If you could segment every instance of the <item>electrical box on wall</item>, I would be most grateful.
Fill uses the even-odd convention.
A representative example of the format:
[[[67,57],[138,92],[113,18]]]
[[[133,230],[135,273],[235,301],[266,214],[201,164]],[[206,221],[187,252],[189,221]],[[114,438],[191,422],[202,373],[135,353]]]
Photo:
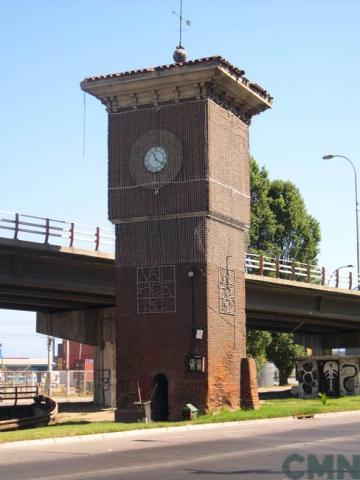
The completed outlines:
[[[195,372],[205,372],[205,357],[203,357],[199,355],[195,355],[188,358],[188,366],[190,371]]]

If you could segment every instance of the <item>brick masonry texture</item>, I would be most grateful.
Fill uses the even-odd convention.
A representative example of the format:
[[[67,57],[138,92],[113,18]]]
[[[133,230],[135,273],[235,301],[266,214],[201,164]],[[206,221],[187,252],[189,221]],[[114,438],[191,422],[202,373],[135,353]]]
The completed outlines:
[[[116,260],[118,265],[123,266],[144,266],[174,264],[181,264],[190,262],[199,263],[205,262],[205,244],[206,218],[186,218],[188,219],[170,220],[153,220],[144,222],[116,225],[117,250],[119,253]],[[153,192],[148,195],[153,196]],[[166,202],[170,202],[167,198]]]
[[[175,419],[181,417],[182,410],[186,403],[192,402],[199,408],[206,411],[208,385],[207,375],[200,372],[188,372],[187,357],[195,348],[200,355],[206,356],[207,350],[206,317],[206,265],[197,264],[194,281],[194,316],[197,324],[192,325],[192,281],[186,273],[195,266],[192,264],[176,265],[176,283],[177,309],[175,313],[159,313],[138,315],[136,297],[136,268],[130,267],[117,269],[117,282],[121,291],[121,301],[117,305],[117,402],[119,407],[126,407],[138,399],[137,380],[141,387],[143,398],[148,399],[154,386],[153,379],[158,374],[165,374],[169,383],[169,417]],[[205,331],[204,340],[194,342],[194,327],[203,327]]]
[[[250,214],[248,148],[248,129],[244,122],[210,100],[206,99],[110,115],[109,120],[109,217],[116,222],[128,221],[116,226],[117,297],[116,306],[117,330],[117,401],[119,409],[127,407],[138,399],[137,382],[141,385],[143,399],[148,399],[152,390],[154,377],[160,373],[167,376],[169,388],[169,418],[179,418],[185,404],[191,402],[203,411],[226,405],[237,408],[241,402],[241,390],[247,396],[245,387],[241,388],[241,359],[246,356],[244,257],[246,227]],[[142,168],[141,159],[133,159],[133,145],[142,134],[155,129],[166,129],[175,134],[183,149],[182,167],[175,179],[169,179],[157,190],[137,186],[133,176],[131,162],[138,161],[138,168]],[[137,266],[175,265],[176,287],[176,312],[137,314]],[[235,315],[220,314],[219,306],[219,267],[235,271]],[[205,357],[205,372],[190,372],[187,365],[188,357],[195,354]],[[199,327],[204,330],[203,340],[194,340],[195,332]],[[188,270],[196,272],[193,279],[188,277]]]
[[[249,226],[250,218],[249,198],[250,192],[249,160],[248,147],[248,127],[235,116],[209,99],[208,106],[208,117],[209,121],[208,136],[208,151],[209,161],[208,165],[209,177],[217,181],[209,183],[209,210],[245,224]]]
[[[257,382],[257,378],[256,367],[255,359],[251,358],[243,358],[241,361],[241,406],[247,408],[258,408],[260,405]]]
[[[177,213],[204,211],[208,211],[208,200],[206,174],[207,165],[206,158],[207,141],[206,136],[207,100],[197,101],[192,101],[174,105],[166,105],[160,108],[152,108],[111,115],[109,119],[109,219],[114,220],[138,217],[167,215]],[[181,143],[183,150],[183,161],[181,170],[176,179],[176,183],[172,183],[160,188],[157,195],[143,187],[133,188],[136,184],[130,172],[132,162],[138,162],[138,170],[144,170],[142,158],[134,159],[132,153],[133,146],[140,136],[153,129],[165,129],[174,133]],[[157,178],[156,174],[148,174],[149,182]]]

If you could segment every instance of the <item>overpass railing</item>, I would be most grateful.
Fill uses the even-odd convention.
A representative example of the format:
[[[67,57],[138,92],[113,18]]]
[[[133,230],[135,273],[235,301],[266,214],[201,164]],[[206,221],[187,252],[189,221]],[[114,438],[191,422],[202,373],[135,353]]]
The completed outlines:
[[[332,286],[332,287],[359,290],[360,279],[350,271],[344,273],[338,269],[330,273],[326,271],[325,267],[320,267],[317,265],[298,262],[294,260],[289,260],[251,253],[247,253],[245,261],[245,270],[247,273],[286,279],[296,281],[300,281],[314,284]]]
[[[38,241],[40,237],[43,243],[70,247],[85,248],[103,252],[108,251],[113,252],[115,244],[115,236],[114,231],[110,228],[103,227],[101,228],[67,221],[9,212],[0,211],[0,235],[17,240]]]
[[[0,235],[17,240],[38,241],[40,237],[43,243],[71,247],[83,248],[97,251],[113,253],[115,248],[115,235],[113,229],[104,227],[103,228],[61,220],[9,212],[0,211]],[[329,274],[324,267],[319,267],[318,265],[301,263],[294,260],[289,260],[251,253],[246,253],[245,268],[246,273],[268,276],[323,285],[327,285],[340,288],[359,289],[360,279],[350,271],[344,273],[344,270],[338,269]]]

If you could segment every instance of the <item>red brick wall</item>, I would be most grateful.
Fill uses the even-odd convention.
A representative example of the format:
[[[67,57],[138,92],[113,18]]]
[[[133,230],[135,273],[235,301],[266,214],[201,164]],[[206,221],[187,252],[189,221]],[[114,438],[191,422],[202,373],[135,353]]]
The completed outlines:
[[[208,138],[209,176],[215,182],[210,182],[209,193],[209,207],[210,211],[248,225],[250,221],[250,186],[248,140],[248,128],[246,124],[209,99],[208,104],[208,113],[209,129]]]
[[[254,358],[243,358],[241,365],[241,406],[248,408],[257,408],[260,406],[260,402],[258,392],[257,379],[256,364]]]
[[[182,103],[132,111],[125,113],[109,115],[109,216],[110,220],[125,219],[131,217],[142,217],[175,213],[204,211],[208,210],[208,201],[206,181],[206,157],[207,153],[206,134],[207,102],[203,100]],[[165,129],[175,134],[182,144],[184,161],[180,172],[176,178],[176,184],[170,184],[160,189],[157,195],[145,188],[132,189],[135,183],[130,170],[130,164],[132,157],[132,148],[137,139],[146,132],[154,129]]]
[[[193,348],[192,301],[192,282],[187,275],[188,270],[195,268],[193,264],[176,265],[176,288],[177,304],[175,313],[137,314],[136,267],[117,268],[117,282],[120,301],[117,302],[117,402],[119,407],[125,407],[138,399],[137,382],[139,382],[143,399],[149,399],[153,386],[153,378],[158,374],[165,374],[169,383],[169,412],[171,418],[179,418],[186,403],[191,402],[201,409],[207,409],[207,377],[204,373],[188,372],[187,357]],[[194,280],[195,314],[196,326],[206,328],[206,266],[197,264]],[[206,356],[207,348],[206,331],[203,340],[196,343],[199,354]]]
[[[244,229],[249,222],[250,215],[249,184],[248,127],[236,117],[212,101],[209,101],[209,135],[208,150],[209,176],[216,181],[210,182],[209,193],[209,207],[211,212],[224,221],[208,220],[206,234],[208,277],[208,326],[209,402],[209,408],[215,408],[223,404],[233,407],[240,407],[240,368],[241,358],[246,356],[245,280],[244,275],[245,235]],[[235,308],[232,316],[220,312],[219,303],[219,267],[226,268],[233,272],[236,281],[234,292]]]
[[[138,399],[137,381],[140,385],[143,399],[149,398],[153,385],[153,378],[160,373],[165,374],[169,382],[169,418],[178,418],[185,404],[191,402],[202,410],[215,408],[223,404],[235,407],[240,405],[240,359],[246,355],[244,266],[245,234],[244,229],[249,220],[249,178],[247,125],[210,100],[200,100],[186,103],[125,113],[110,116],[109,133],[109,216],[114,221],[141,217],[143,221],[117,225],[117,402],[119,407],[125,407]],[[174,183],[163,187],[156,193],[148,189],[135,187],[129,166],[132,145],[142,133],[155,128],[165,128],[174,132],[183,145],[184,157],[182,168]],[[163,313],[139,314],[137,310],[137,266],[176,265],[176,313]],[[235,293],[236,307],[233,315],[221,313],[219,306],[219,267],[232,269],[236,278]],[[188,371],[187,358],[190,353],[198,353],[206,358],[205,373]],[[200,327],[204,329],[204,340],[193,342],[194,330]],[[189,218],[162,220],[163,215],[189,213]],[[192,213],[208,212],[207,216],[191,218]],[[188,270],[195,270],[195,277],[191,281],[187,275]],[[195,308],[195,326],[193,322],[193,308]]]

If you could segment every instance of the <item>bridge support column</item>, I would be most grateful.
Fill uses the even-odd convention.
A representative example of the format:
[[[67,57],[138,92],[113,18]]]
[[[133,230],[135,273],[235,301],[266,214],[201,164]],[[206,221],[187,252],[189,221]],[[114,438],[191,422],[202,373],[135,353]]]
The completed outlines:
[[[115,312],[113,308],[106,308],[104,309],[94,309],[62,312],[60,313],[37,313],[37,332],[55,337],[95,346],[94,363],[94,400],[96,404],[107,407],[115,406],[116,389],[115,346],[115,325],[114,318]]]
[[[110,316],[104,318],[102,322],[100,322],[98,336],[98,343],[95,348],[94,365],[94,402],[98,405],[106,407],[116,407],[116,356],[115,333],[114,310]]]

